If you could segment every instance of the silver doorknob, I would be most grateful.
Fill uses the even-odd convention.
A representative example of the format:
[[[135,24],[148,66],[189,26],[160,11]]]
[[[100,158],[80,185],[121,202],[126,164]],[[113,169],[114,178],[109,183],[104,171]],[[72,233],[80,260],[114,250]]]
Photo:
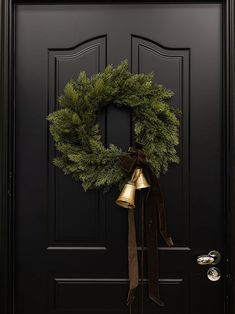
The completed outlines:
[[[221,274],[220,270],[216,267],[213,267],[209,268],[207,272],[207,276],[210,281],[217,281],[221,278]]]
[[[215,265],[219,263],[221,259],[221,256],[219,252],[217,251],[211,251],[206,255],[201,255],[197,257],[197,263],[200,265]]]

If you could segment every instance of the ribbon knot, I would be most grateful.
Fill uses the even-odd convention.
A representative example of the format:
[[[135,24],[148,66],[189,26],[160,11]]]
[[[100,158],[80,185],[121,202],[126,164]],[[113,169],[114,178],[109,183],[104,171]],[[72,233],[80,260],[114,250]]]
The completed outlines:
[[[134,172],[132,171],[136,168],[134,167],[142,167],[146,164],[145,155],[143,151],[140,148],[132,147],[133,146],[129,147],[128,152],[124,154],[119,156],[120,162],[120,164],[123,170],[127,172]]]
[[[166,220],[166,216],[163,197],[158,180],[151,167],[146,161],[144,152],[141,150],[142,146],[138,144],[135,147],[131,146],[125,154],[119,156],[121,166],[124,171],[128,172],[133,172],[136,167],[141,167],[146,178],[150,185],[147,192],[142,197],[142,213],[141,217],[142,233],[142,237],[144,237],[144,225],[145,225],[147,245],[148,286],[149,296],[150,299],[159,305],[163,306],[165,304],[160,300],[159,283],[159,265],[158,254],[157,231],[157,226],[159,226],[160,233],[165,242],[169,246],[174,246],[172,239],[167,235]],[[129,276],[129,291],[127,299],[127,303],[129,306],[133,302],[135,291],[138,285],[138,262],[136,238],[134,211],[133,209],[128,209],[128,254]],[[143,258],[141,258],[141,279],[143,279]],[[144,239],[142,239],[142,253],[143,251]],[[142,294],[142,300],[143,298],[143,292]]]

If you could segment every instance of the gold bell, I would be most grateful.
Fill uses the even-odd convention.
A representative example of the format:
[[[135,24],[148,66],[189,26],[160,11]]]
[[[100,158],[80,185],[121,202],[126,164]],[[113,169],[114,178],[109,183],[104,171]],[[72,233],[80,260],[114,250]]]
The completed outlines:
[[[116,204],[125,208],[135,208],[135,196],[136,188],[134,183],[130,181],[129,181],[124,187],[117,200],[116,199]]]
[[[142,168],[136,168],[133,174],[131,181],[135,183],[136,189],[141,189],[150,187],[150,185],[147,180],[145,176],[144,175]]]

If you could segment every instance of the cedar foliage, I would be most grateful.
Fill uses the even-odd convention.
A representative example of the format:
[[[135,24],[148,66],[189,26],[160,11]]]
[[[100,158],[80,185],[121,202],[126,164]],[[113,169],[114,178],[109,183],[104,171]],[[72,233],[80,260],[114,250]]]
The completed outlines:
[[[102,143],[100,131],[97,121],[97,114],[110,104],[120,107],[129,109],[132,113],[135,141],[142,145],[147,160],[157,177],[166,172],[170,163],[177,163],[178,159],[175,147],[179,144],[177,111],[168,104],[168,100],[173,96],[173,92],[158,84],[153,84],[153,74],[131,74],[128,70],[128,63],[125,59],[116,69],[111,65],[107,66],[103,72],[96,74],[89,79],[84,71],[80,73],[77,79],[69,80],[64,89],[64,94],[59,97],[60,109],[49,114],[47,118],[50,123],[50,131],[55,142],[56,149],[60,153],[53,161],[55,165],[74,178],[81,181],[85,190],[92,188],[102,188],[106,191],[114,184],[121,184],[127,179],[127,175],[121,168],[119,164],[119,155],[123,153],[121,149],[112,144],[106,147]]]

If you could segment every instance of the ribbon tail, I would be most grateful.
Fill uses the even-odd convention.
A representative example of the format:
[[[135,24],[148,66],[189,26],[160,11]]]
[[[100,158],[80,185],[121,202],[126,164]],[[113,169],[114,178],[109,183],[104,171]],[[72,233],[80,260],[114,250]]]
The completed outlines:
[[[166,221],[166,213],[164,204],[164,200],[162,192],[158,180],[156,180],[157,204],[158,214],[159,226],[159,230],[161,235],[165,242],[169,247],[174,246],[174,244],[172,238],[168,236],[167,232]]]
[[[128,258],[129,278],[129,290],[127,300],[127,305],[129,305],[134,301],[135,295],[135,291],[138,285],[138,259],[137,252],[136,233],[135,222],[134,209],[129,208],[131,209],[128,209]]]
[[[146,197],[145,206],[145,214],[146,230],[147,248],[148,248],[147,252],[148,258],[148,272],[149,284],[148,282],[149,297],[152,301],[161,306],[165,306],[164,305],[160,298],[159,283],[159,262],[157,242],[157,220],[156,205],[155,194],[151,187]]]

